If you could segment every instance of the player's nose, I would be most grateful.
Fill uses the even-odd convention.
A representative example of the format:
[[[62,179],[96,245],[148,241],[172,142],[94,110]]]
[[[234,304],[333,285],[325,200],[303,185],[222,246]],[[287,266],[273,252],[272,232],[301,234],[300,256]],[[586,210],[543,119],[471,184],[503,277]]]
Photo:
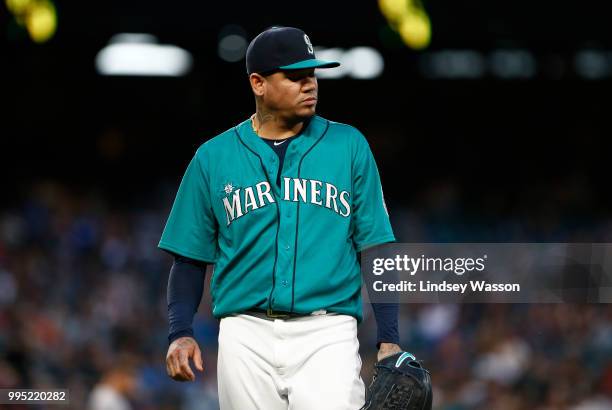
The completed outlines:
[[[310,77],[306,77],[303,81],[302,90],[305,93],[309,93],[316,89],[317,88],[317,84],[316,77],[312,76],[313,77],[308,76]]]

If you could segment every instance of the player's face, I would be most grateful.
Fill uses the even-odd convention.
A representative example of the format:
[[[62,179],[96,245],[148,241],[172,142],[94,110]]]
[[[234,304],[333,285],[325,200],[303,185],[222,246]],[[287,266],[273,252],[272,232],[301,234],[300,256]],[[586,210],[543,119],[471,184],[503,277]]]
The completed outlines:
[[[265,77],[265,91],[263,96],[263,100],[266,107],[277,112],[281,115],[288,118],[297,117],[302,118],[306,118],[315,114],[318,94],[318,86],[317,79],[314,74],[315,69],[307,69],[276,72]]]

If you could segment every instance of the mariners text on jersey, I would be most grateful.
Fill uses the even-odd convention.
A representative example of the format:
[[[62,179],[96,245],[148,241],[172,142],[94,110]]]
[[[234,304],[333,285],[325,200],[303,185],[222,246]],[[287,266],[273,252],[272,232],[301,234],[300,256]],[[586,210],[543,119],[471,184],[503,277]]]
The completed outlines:
[[[320,309],[354,316],[361,321],[361,275],[357,252],[371,246],[395,240],[384,203],[379,173],[373,156],[365,137],[354,127],[314,116],[301,132],[287,147],[282,168],[277,153],[254,132],[248,119],[206,142],[197,150],[184,175],[159,244],[160,248],[194,259],[215,264],[210,286],[214,317],[222,317],[253,308],[309,313]]]
[[[321,181],[295,178],[284,177],[281,198],[285,201],[302,202],[324,207],[333,211],[343,217],[350,216],[349,191],[339,191],[337,187],[330,183]],[[229,195],[222,200],[226,213],[228,226],[234,220],[247,214],[252,210],[258,209],[275,202],[270,192],[271,188],[267,181],[262,181],[253,186],[247,187],[242,190],[239,188],[234,190],[231,184],[225,185],[224,191]]]

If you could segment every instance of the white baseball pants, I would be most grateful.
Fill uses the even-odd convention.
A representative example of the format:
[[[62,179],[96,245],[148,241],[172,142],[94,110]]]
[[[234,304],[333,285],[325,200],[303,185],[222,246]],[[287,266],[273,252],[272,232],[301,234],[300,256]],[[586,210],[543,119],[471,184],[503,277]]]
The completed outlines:
[[[220,410],[358,410],[365,403],[365,386],[360,376],[361,360],[358,352],[357,325],[356,319],[348,315],[328,314],[272,321],[244,314],[224,318],[220,320],[218,363],[218,382]]]

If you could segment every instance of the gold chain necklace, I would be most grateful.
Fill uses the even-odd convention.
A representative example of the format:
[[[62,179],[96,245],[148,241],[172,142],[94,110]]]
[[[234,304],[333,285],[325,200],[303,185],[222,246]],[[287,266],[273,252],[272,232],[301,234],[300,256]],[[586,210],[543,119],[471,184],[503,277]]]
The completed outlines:
[[[255,134],[259,136],[259,128],[261,127],[257,128],[255,126],[255,121],[254,121],[256,114],[253,114],[251,117],[251,122],[252,128],[255,133]]]

